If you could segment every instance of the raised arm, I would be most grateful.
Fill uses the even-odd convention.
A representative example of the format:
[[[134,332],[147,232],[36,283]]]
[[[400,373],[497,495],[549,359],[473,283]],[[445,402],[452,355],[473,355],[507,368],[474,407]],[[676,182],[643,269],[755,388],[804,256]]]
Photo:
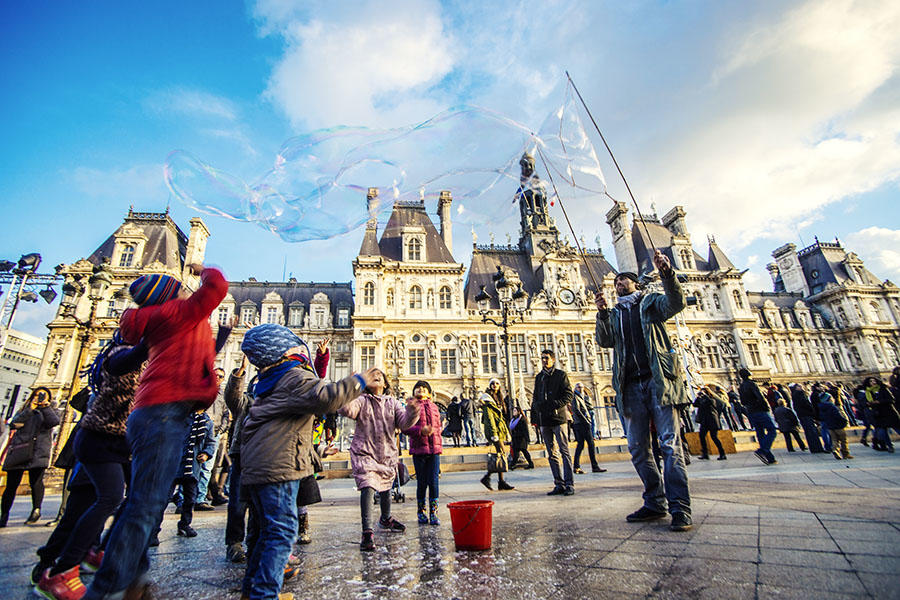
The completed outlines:
[[[395,419],[396,427],[402,431],[418,423],[420,416],[420,408],[419,404],[414,402],[408,403],[404,407],[400,401],[396,401],[395,406]]]
[[[343,416],[355,420],[358,418],[361,408],[363,400],[363,396],[361,395],[356,398],[341,408],[337,413]]]

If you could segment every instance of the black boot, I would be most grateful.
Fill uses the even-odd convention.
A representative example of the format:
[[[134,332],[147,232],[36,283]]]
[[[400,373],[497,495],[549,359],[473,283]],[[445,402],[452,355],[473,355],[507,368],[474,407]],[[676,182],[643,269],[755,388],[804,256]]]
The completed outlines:
[[[25,525],[33,524],[37,522],[40,518],[41,514],[40,508],[33,508],[32,512],[26,521],[25,520]]]

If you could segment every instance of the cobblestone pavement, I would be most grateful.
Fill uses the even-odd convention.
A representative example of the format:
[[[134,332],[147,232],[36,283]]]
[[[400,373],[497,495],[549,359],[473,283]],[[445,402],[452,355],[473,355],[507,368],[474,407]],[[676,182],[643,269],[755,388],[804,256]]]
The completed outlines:
[[[668,531],[668,520],[630,525],[623,518],[641,504],[639,483],[629,462],[609,462],[609,473],[578,475],[574,497],[546,497],[552,483],[548,468],[511,472],[507,478],[517,489],[510,492],[488,492],[478,482],[480,472],[447,473],[441,479],[441,527],[415,524],[415,481],[405,486],[408,502],[394,505],[394,515],[409,526],[405,534],[376,533],[377,551],[361,554],[358,496],[351,480],[322,481],[323,503],[310,507],[313,541],[301,554],[302,573],[284,586],[299,598],[685,598],[698,599],[761,598],[900,598],[900,455],[881,454],[854,444],[855,461],[836,461],[829,455],[778,452],[779,465],[762,466],[750,452],[731,455],[728,461],[696,461],[689,467],[695,528],[686,534]],[[151,570],[159,598],[236,599],[243,568],[224,561],[224,506],[214,512],[196,513],[194,524],[200,536],[190,539],[175,537],[176,515],[167,514]],[[36,548],[50,532],[44,526],[21,526],[29,510],[27,498],[19,497],[8,528],[0,532],[0,565],[6,577],[5,598],[31,598],[27,582]],[[455,552],[446,502],[469,499],[493,499],[493,548],[484,552]],[[58,497],[47,498],[44,514],[55,514]]]

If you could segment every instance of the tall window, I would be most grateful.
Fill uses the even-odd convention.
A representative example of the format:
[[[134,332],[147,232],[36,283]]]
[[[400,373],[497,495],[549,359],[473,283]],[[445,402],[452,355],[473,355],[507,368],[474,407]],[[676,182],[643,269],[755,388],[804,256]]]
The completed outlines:
[[[326,312],[325,308],[317,307],[314,313],[314,320],[316,328],[325,328],[327,325]]]
[[[271,307],[267,307],[266,316],[266,323],[274,324],[278,322],[278,308],[273,306],[269,306]]]
[[[721,368],[721,361],[717,345],[710,345],[705,347],[709,368],[714,369]]]
[[[835,352],[831,354],[833,363],[836,371],[842,371],[843,369],[842,364],[839,353]]]
[[[553,334],[538,334],[538,351],[539,353],[545,350],[550,350],[555,352],[554,339]]]
[[[441,359],[441,374],[446,375],[456,375],[456,350],[452,348],[448,349],[441,349],[440,353]]]
[[[417,238],[411,238],[408,243],[407,248],[408,249],[407,256],[408,261],[421,261],[421,241]]]
[[[480,338],[481,342],[482,365],[484,373],[494,373],[498,372],[497,359],[497,347],[495,334],[481,334]]]
[[[303,307],[291,307],[289,310],[289,325],[293,327],[302,327],[303,323]]]
[[[713,302],[716,310],[720,310],[721,306],[720,302],[719,295],[714,293],[713,296]]]
[[[758,344],[754,343],[748,343],[748,351],[750,356],[750,360],[752,365],[757,367],[761,366],[761,359],[759,351]]]
[[[449,309],[452,307],[451,300],[451,289],[447,286],[442,286],[439,291],[439,309]]]
[[[510,334],[509,341],[512,367],[512,371],[516,373],[523,373],[527,372],[527,365],[526,361],[527,355],[526,349],[525,334],[522,333],[518,334]]]
[[[694,297],[696,301],[696,305],[695,306],[696,310],[702,312],[704,309],[703,300],[702,296],[700,292],[695,292]]]
[[[683,265],[685,269],[692,269],[692,260],[691,250],[683,247],[680,251],[680,257]]]
[[[343,308],[338,310],[338,327],[345,327],[349,326],[349,309]]]
[[[425,348],[420,348],[418,349],[410,349],[408,354],[409,360],[409,375],[423,375],[425,372]]]
[[[418,286],[414,286],[410,290],[409,309],[422,309],[422,289]]]
[[[365,282],[363,290],[363,304],[369,306],[374,305],[375,289],[375,285],[371,282]]]
[[[254,322],[255,312],[255,307],[251,306],[242,306],[241,309],[241,322],[244,323],[251,324]]]
[[[573,371],[584,371],[584,357],[582,345],[581,334],[577,333],[571,334],[566,334],[567,345],[570,358],[569,368]]]
[[[131,244],[127,244],[123,247],[119,263],[119,267],[130,267],[132,266],[135,254],[135,246]]]
[[[743,304],[741,294],[739,290],[733,290],[732,294],[734,299],[735,304],[738,309],[743,309]]]
[[[372,345],[360,345],[360,369],[363,371],[376,366],[375,361],[375,347]]]
[[[219,307],[218,311],[217,320],[219,325],[227,325],[228,323],[229,312],[227,307]]]

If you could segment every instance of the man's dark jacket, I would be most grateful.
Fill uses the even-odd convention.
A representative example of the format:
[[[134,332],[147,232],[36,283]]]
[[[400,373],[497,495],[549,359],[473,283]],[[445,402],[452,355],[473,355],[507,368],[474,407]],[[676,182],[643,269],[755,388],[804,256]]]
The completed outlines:
[[[770,411],[770,405],[761,393],[756,383],[750,379],[744,379],[739,388],[740,401],[749,414],[761,413]]]
[[[554,367],[547,373],[542,369],[535,378],[534,392],[531,415],[532,423],[539,426],[555,426],[564,424],[567,420],[566,406],[573,400],[573,390],[566,373]]]
[[[813,406],[806,392],[797,387],[791,388],[791,401],[794,411],[798,418],[816,418],[817,412]]]

